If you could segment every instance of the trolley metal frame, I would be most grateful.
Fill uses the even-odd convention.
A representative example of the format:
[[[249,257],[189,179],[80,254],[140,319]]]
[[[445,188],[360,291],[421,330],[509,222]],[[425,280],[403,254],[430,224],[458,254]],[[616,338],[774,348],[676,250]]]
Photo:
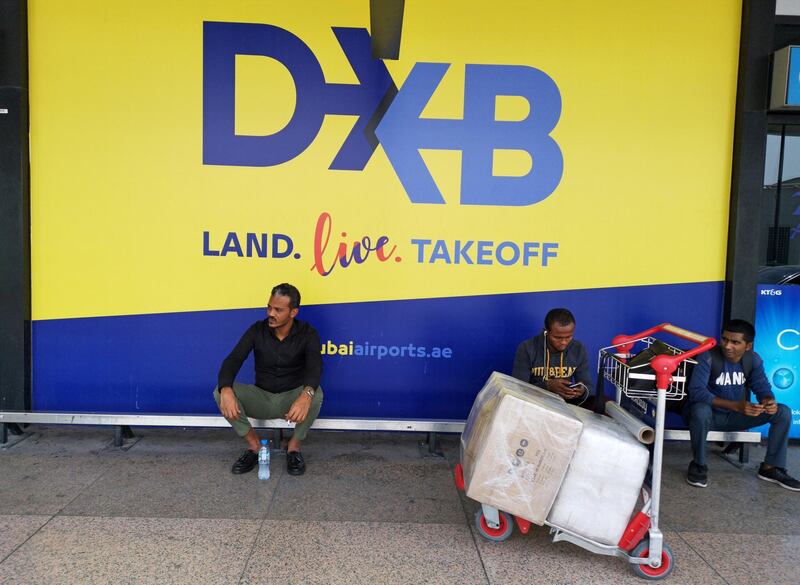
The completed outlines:
[[[631,521],[625,532],[626,546],[600,543],[546,521],[554,542],[566,541],[597,554],[621,557],[627,560],[636,574],[647,579],[662,579],[671,572],[673,564],[671,551],[664,543],[659,523],[666,400],[679,400],[685,396],[687,363],[696,363],[691,358],[712,348],[717,342],[713,339],[668,323],[664,323],[633,335],[619,335],[613,338],[612,345],[600,349],[598,361],[598,386],[604,380],[614,385],[616,392],[615,401],[620,404],[623,394],[630,398],[656,400],[655,437],[652,453],[650,493],[642,486],[643,506]],[[485,538],[498,541],[505,540],[513,530],[513,519],[522,533],[528,533],[531,522],[517,518],[483,502],[476,516],[477,528]],[[696,344],[691,350],[683,350],[658,340],[668,348],[669,354],[657,355],[645,364],[630,367],[628,360],[639,351],[648,348],[657,339],[652,336],[660,331]],[[652,380],[653,388],[630,388],[630,380]],[[464,489],[463,469],[459,463],[456,467],[456,483],[460,489]],[[598,396],[603,390],[598,387]]]

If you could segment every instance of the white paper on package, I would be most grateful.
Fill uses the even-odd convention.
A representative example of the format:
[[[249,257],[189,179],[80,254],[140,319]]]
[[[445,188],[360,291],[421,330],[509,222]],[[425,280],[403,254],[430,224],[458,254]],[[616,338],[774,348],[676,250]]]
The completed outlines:
[[[580,436],[582,424],[560,397],[505,375],[494,372],[475,400],[461,440],[461,451],[467,497],[482,503],[490,505],[540,525],[544,522],[557,494]]]
[[[648,466],[650,452],[641,444],[622,426],[609,418],[570,405],[574,413],[583,423],[583,431],[558,495],[547,519],[549,524],[574,532],[591,540],[605,544],[616,545],[622,536],[634,510]]]

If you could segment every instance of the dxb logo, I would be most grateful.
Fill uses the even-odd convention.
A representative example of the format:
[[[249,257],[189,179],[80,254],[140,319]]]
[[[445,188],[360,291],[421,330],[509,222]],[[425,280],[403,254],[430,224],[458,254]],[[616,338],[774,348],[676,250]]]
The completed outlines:
[[[451,64],[417,62],[399,89],[382,61],[372,59],[369,33],[366,29],[333,27],[334,34],[360,83],[354,84],[326,83],[320,61],[301,39],[285,29],[265,24],[205,22],[203,48],[203,162],[207,165],[248,166],[275,166],[298,157],[315,139],[326,115],[357,116],[357,121],[328,168],[335,170],[362,171],[380,142],[411,203],[445,204],[443,199],[418,149],[455,150],[462,152],[460,204],[467,205],[525,206],[544,200],[557,188],[563,173],[563,156],[551,134],[561,114],[561,95],[552,77],[531,66],[466,64],[462,119],[434,119],[420,117]],[[235,61],[237,55],[261,56],[277,60],[289,70],[296,88],[296,104],[292,117],[283,129],[266,137],[235,134]],[[527,174],[520,176],[493,176],[494,151],[523,151],[530,156],[533,165]],[[495,105],[498,96],[515,96],[527,100],[530,109],[526,118],[518,121],[496,120]]]

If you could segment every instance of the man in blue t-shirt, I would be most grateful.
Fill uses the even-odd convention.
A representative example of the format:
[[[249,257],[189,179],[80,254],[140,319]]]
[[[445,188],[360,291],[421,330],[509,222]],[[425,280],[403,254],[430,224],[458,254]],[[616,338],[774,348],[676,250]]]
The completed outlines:
[[[688,419],[694,460],[689,465],[686,482],[697,487],[707,487],[706,441],[707,431],[740,431],[769,423],[767,454],[758,471],[758,477],[793,491],[800,491],[800,482],[789,475],[785,467],[789,432],[791,424],[791,410],[785,405],[776,403],[760,357],[752,351],[755,329],[748,321],[736,319],[724,324],[719,346],[699,356],[689,383],[689,401],[685,413]],[[754,394],[757,402],[749,402],[746,397],[746,387]]]

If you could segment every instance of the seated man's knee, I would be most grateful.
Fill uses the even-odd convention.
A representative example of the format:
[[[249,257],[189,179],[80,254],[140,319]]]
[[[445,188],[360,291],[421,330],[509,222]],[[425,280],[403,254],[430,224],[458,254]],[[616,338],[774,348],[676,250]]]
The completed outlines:
[[[792,415],[791,409],[787,405],[783,404],[777,404],[777,410],[772,420],[784,422],[785,421],[791,421]]]
[[[711,420],[712,416],[712,408],[710,404],[702,402],[697,402],[690,404],[688,412],[689,420],[705,420],[703,419]]]
[[[213,392],[213,396],[216,403],[221,412],[222,412],[221,405],[221,393],[219,387],[216,387]],[[234,396],[236,396],[236,392],[234,388]],[[241,411],[242,407],[243,406],[239,405]]]

